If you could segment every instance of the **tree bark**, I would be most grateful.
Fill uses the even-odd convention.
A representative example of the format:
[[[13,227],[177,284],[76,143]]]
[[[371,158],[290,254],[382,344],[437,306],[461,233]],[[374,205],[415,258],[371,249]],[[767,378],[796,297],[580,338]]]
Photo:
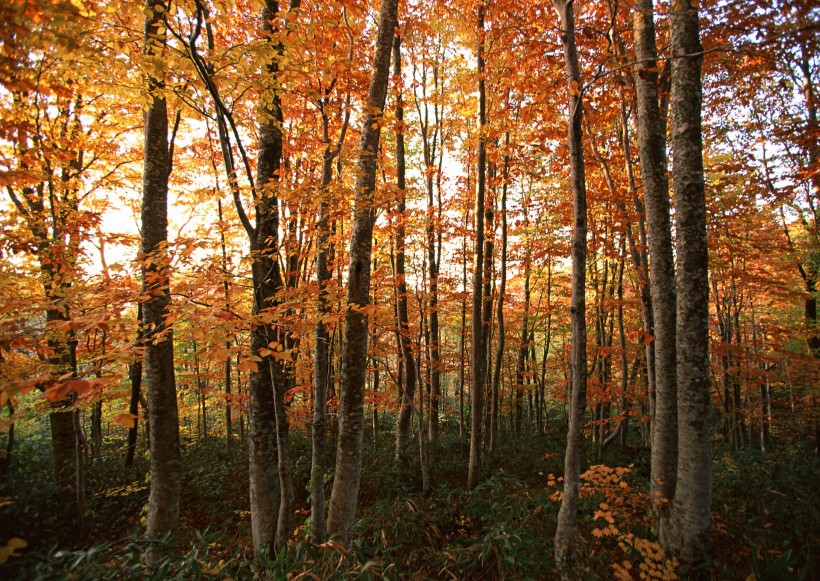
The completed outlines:
[[[133,464],[134,457],[136,450],[139,425],[139,407],[141,395],[141,389],[143,366],[143,358],[138,353],[129,366],[129,378],[131,386],[131,390],[129,404],[129,412],[134,418],[133,423],[128,432],[127,446],[125,460],[125,467],[130,468]],[[138,302],[137,322],[138,328],[135,346],[140,348],[143,344],[142,337],[142,304]]]
[[[379,28],[363,128],[360,140],[354,207],[354,218],[351,232],[349,268],[340,393],[340,420],[335,473],[327,522],[328,535],[339,537],[346,544],[350,542],[355,519],[360,481],[363,427],[363,401],[367,353],[368,319],[364,310],[369,301],[372,236],[375,219],[374,195],[378,147],[389,72],[390,57],[398,9],[398,0],[382,0],[379,16]]]
[[[398,196],[398,221],[395,238],[396,256],[396,273],[397,315],[398,319],[401,357],[404,366],[403,385],[401,389],[401,400],[397,422],[396,445],[396,460],[401,465],[407,465],[407,449],[412,416],[413,399],[417,381],[417,373],[414,354],[417,350],[409,326],[407,288],[405,277],[406,215],[406,187],[403,97],[400,88],[397,93],[396,117],[398,129],[396,133],[396,164]],[[394,76],[401,84],[401,37],[396,35],[393,42]]]
[[[232,421],[232,395],[231,358],[229,353],[224,362],[224,376],[225,416],[226,456],[230,458],[232,451],[232,438],[233,434]],[[217,201],[220,232],[220,243],[222,258],[222,269],[226,277],[223,281],[223,294],[226,312],[230,307],[230,289],[228,279],[228,274],[229,264],[226,245],[223,217],[222,201],[218,197]],[[231,340],[229,337],[225,343],[226,352],[230,353],[231,347]]]
[[[574,228],[572,238],[572,283],[570,312],[572,333],[570,413],[565,460],[563,497],[558,517],[555,539],[555,554],[557,566],[562,575],[569,575],[575,560],[575,535],[580,483],[581,448],[583,441],[583,421],[586,404],[586,384],[587,380],[585,290],[587,217],[585,172],[582,137],[582,106],[581,81],[575,37],[573,4],[571,0],[551,0],[560,18],[562,28],[561,37],[563,45],[569,94],[568,125],[568,139],[570,156]]]
[[[316,256],[316,273],[319,290],[317,301],[314,354],[314,389],[311,466],[311,531],[315,542],[323,542],[325,535],[325,490],[328,386],[330,378],[330,338],[324,318],[330,311],[330,304],[328,300],[327,286],[332,277],[330,265],[334,251],[334,246],[330,239],[329,200],[329,189],[333,175],[333,162],[340,154],[349,122],[349,112],[346,112],[338,140],[334,148],[331,147],[330,130],[330,121],[326,108],[329,94],[327,91],[320,101],[320,108],[322,124],[322,138],[324,146],[321,194],[317,227]]]
[[[666,550],[680,560],[680,572],[685,575],[703,558],[711,519],[712,482],[711,477],[712,449],[710,422],[710,394],[708,344],[709,299],[705,193],[702,153],[701,113],[702,97],[701,72],[702,53],[697,8],[688,4],[673,6],[671,17],[672,93],[673,138],[674,163],[673,172],[676,218],[678,273],[677,344],[678,415],[679,419],[677,484],[671,510],[669,526],[660,530],[661,542]]]
[[[506,207],[509,170],[509,156],[505,154],[502,175],[503,181],[502,185],[501,206],[501,261],[499,294],[496,309],[498,336],[493,374],[493,402],[490,450],[495,453],[499,437],[499,408],[498,397],[501,380],[501,372],[505,343],[504,299],[506,292],[507,244],[507,214]],[[523,391],[516,387],[515,401],[516,405],[515,426],[516,432],[520,434],[521,420],[521,411]],[[505,146],[509,147],[509,131],[505,136]]]
[[[165,324],[170,305],[170,298],[167,245],[167,222],[168,180],[172,164],[168,136],[167,108],[159,80],[149,76],[148,85],[151,103],[144,113],[144,158],[142,220],[142,267],[144,297],[142,324],[145,334],[144,372],[148,398],[151,462],[147,534],[157,540],[174,539],[178,524],[181,487],[179,429],[175,379],[172,329]],[[168,7],[164,0],[146,0],[145,55],[157,56],[164,51],[165,37],[163,18]],[[149,567],[156,567],[165,553],[160,546],[151,544],[146,554]]]
[[[479,38],[477,54],[479,105],[479,114],[476,190],[474,212],[475,233],[474,238],[474,264],[472,298],[472,319],[471,370],[472,377],[470,450],[468,472],[468,488],[477,486],[480,476],[481,460],[483,396],[486,371],[485,341],[482,322],[485,232],[484,226],[486,174],[486,94],[484,74],[485,63],[484,44],[485,25],[484,20],[484,3],[478,6],[477,30]]]
[[[653,311],[655,376],[655,414],[653,419],[650,493],[654,508],[658,514],[661,528],[667,525],[669,502],[674,493],[677,456],[677,431],[675,313],[676,307],[674,258],[672,244],[668,186],[666,178],[666,151],[664,127],[660,117],[658,88],[657,55],[652,0],[639,0],[633,16],[636,61],[635,76],[637,100],[639,146],[647,217],[650,264],[649,278]]]

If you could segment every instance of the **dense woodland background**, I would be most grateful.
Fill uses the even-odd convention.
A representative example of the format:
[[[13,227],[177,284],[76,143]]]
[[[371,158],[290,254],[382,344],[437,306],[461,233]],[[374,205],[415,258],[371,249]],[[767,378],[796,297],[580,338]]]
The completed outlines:
[[[0,575],[7,578],[534,578],[653,578],[812,579],[820,540],[817,286],[820,275],[817,6],[809,1],[707,0],[700,2],[521,0],[429,2],[194,0],[101,1],[11,0],[0,4],[0,222]]]

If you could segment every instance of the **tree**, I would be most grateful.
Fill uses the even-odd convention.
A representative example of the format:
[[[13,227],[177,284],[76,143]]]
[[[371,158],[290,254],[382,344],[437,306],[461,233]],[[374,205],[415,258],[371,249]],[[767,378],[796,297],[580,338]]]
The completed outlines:
[[[147,518],[149,535],[158,540],[175,536],[179,518],[181,476],[178,417],[175,378],[172,328],[166,324],[170,302],[167,237],[168,180],[171,171],[173,140],[169,143],[167,105],[163,95],[158,64],[162,62],[165,37],[164,14],[168,8],[164,0],[146,0],[144,51],[155,71],[146,80],[151,101],[144,114],[144,159],[142,221],[143,293],[146,297],[142,307],[145,350],[144,367],[148,399],[151,452],[151,484]],[[164,552],[151,545],[146,556],[152,567],[157,565]]]
[[[468,471],[468,488],[477,486],[480,476],[482,436],[483,394],[486,381],[486,342],[482,323],[483,319],[484,291],[483,287],[485,268],[484,263],[485,223],[486,155],[486,91],[484,74],[485,68],[485,47],[484,43],[485,27],[485,7],[483,2],[478,6],[477,21],[478,40],[477,57],[478,89],[478,133],[476,187],[474,217],[475,224],[472,302],[472,324],[471,363],[472,368],[470,453]]]
[[[655,399],[652,435],[651,498],[655,509],[659,514],[662,528],[666,525],[668,503],[674,493],[677,452],[677,402],[676,369],[675,316],[676,309],[675,272],[671,230],[668,185],[666,179],[665,125],[661,121],[659,105],[657,55],[652,0],[642,0],[635,7],[633,18],[635,37],[635,76],[639,146],[648,232],[651,300],[653,311],[655,393],[649,395]]]
[[[563,47],[569,96],[568,119],[568,141],[569,145],[573,207],[572,262],[572,291],[570,313],[572,332],[570,411],[569,425],[565,455],[564,490],[555,537],[555,559],[562,574],[567,574],[574,563],[576,520],[580,486],[580,463],[583,421],[586,404],[586,383],[587,377],[585,291],[587,219],[586,184],[582,134],[582,123],[583,111],[580,70],[575,39],[575,26],[572,0],[553,0],[553,5],[561,21],[561,39]]]
[[[368,321],[365,309],[369,301],[372,236],[376,210],[374,200],[378,145],[386,95],[391,51],[398,10],[398,0],[382,0],[379,15],[379,28],[365,113],[359,147],[353,221],[350,240],[350,253],[340,394],[340,421],[335,474],[327,522],[328,535],[340,537],[345,544],[350,542],[355,518],[361,472],[361,459],[363,428],[363,400],[367,353]]]
[[[710,387],[708,351],[709,321],[708,247],[706,235],[706,211],[701,120],[702,90],[701,72],[702,52],[699,29],[699,14],[695,5],[674,5],[671,18],[672,89],[671,103],[672,119],[673,176],[676,216],[678,271],[677,315],[678,451],[677,479],[668,528],[661,530],[661,541],[669,553],[679,558],[682,572],[687,573],[702,559],[711,522],[712,481],[711,477],[712,445],[710,418]]]
[[[340,156],[350,119],[350,97],[348,92],[341,128],[336,143],[332,146],[330,134],[330,119],[328,111],[331,91],[335,83],[335,77],[329,88],[324,89],[319,99],[319,108],[321,116],[322,140],[324,150],[322,163],[321,194],[318,212],[316,249],[316,276],[319,287],[314,353],[314,398],[311,465],[311,526],[314,539],[321,542],[325,536],[325,490],[327,407],[329,377],[330,373],[330,337],[325,320],[330,311],[330,307],[327,287],[331,280],[332,275],[329,265],[334,249],[330,239],[330,188],[333,177],[333,162]],[[350,59],[353,50],[351,39]]]
[[[403,375],[403,383],[400,387],[400,406],[396,426],[396,458],[399,464],[407,464],[407,448],[412,415],[412,404],[416,385],[417,373],[414,353],[417,349],[410,331],[408,312],[408,291],[405,276],[406,221],[406,202],[404,116],[403,98],[400,84],[397,93],[396,118],[398,126],[396,136],[396,165],[398,196],[398,223],[395,236],[396,255],[395,260],[396,295],[396,308]],[[401,84],[401,36],[397,34],[393,43],[394,76]]]

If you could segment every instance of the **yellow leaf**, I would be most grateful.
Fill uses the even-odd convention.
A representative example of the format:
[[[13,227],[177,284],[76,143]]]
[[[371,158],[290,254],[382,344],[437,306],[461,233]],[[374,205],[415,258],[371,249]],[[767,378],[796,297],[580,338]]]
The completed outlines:
[[[10,539],[5,547],[0,547],[0,565],[4,564],[11,556],[21,556],[15,552],[17,549],[21,549],[27,546],[27,542],[24,540],[17,537]]]

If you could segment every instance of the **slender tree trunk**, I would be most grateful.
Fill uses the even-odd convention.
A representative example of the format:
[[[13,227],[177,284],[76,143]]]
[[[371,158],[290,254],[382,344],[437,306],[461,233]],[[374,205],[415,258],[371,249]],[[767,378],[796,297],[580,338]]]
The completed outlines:
[[[232,438],[233,434],[232,421],[232,396],[231,357],[229,355],[225,358],[224,367],[225,420],[226,444],[226,456],[230,457],[232,452]],[[229,267],[225,237],[225,232],[223,218],[223,212],[221,199],[217,198],[217,202],[219,223],[220,227],[220,242],[222,257],[222,268],[225,278],[223,281],[223,295],[226,312],[230,307],[230,289],[228,279],[228,271]],[[230,337],[225,343],[226,350],[229,354],[232,346]]]
[[[144,370],[148,397],[151,460],[150,465],[150,491],[147,518],[149,536],[157,540],[175,536],[178,525],[181,483],[180,478],[180,463],[179,423],[176,394],[172,329],[165,324],[170,305],[167,239],[168,180],[171,168],[166,100],[157,93],[161,82],[149,77],[148,82],[151,102],[144,114],[144,162],[142,218],[143,295],[147,297],[143,304],[143,328],[145,332]],[[164,51],[165,39],[163,19],[168,7],[164,0],[147,0],[145,27],[145,55],[158,55]],[[156,567],[164,553],[152,544],[146,555],[150,567]]]
[[[424,397],[425,388],[421,385],[422,379],[421,374],[418,374],[418,399],[417,422],[419,445],[419,458],[422,476],[422,491],[424,495],[429,494],[432,488],[427,443],[427,438],[425,434]],[[424,320],[420,326],[417,344],[421,344],[423,328],[425,333],[429,335],[429,328]],[[424,313],[424,307],[422,299],[420,294],[419,299],[419,308],[420,312]],[[418,354],[417,368],[421,369],[421,353]],[[427,350],[429,356],[429,338],[427,342]],[[422,319],[427,319],[423,314]]]
[[[518,436],[522,429],[522,399],[525,386],[525,375],[529,350],[529,317],[531,297],[530,285],[531,271],[531,244],[527,242],[524,264],[524,310],[522,320],[520,344],[516,369],[516,418],[515,431]],[[534,416],[532,393],[530,390],[529,397],[528,416],[531,427]],[[525,208],[525,220],[528,220],[528,210]],[[536,392],[536,403],[537,401],[537,390]]]
[[[507,215],[506,208],[509,156],[505,155],[504,160],[501,202],[502,239],[501,244],[501,276],[498,300],[496,309],[497,313],[498,336],[493,375],[493,416],[492,420],[493,426],[490,448],[493,453],[498,445],[499,433],[498,419],[499,413],[498,395],[500,388],[502,363],[505,344],[505,325],[503,308],[506,289],[507,247]],[[517,388],[515,397],[516,405],[516,431],[520,433],[521,419],[521,410],[523,391]],[[509,147],[509,131],[505,136],[505,146]]]
[[[661,542],[670,554],[679,558],[681,573],[688,574],[692,567],[703,559],[711,520],[712,480],[711,475],[712,453],[708,343],[709,292],[708,279],[708,251],[706,231],[705,189],[702,154],[701,112],[702,96],[701,73],[702,51],[699,33],[698,11],[694,4],[673,7],[671,15],[671,55],[675,59],[672,69],[672,98],[674,169],[673,174],[675,195],[678,273],[677,346],[678,368],[677,372],[678,394],[677,401],[679,421],[677,484],[672,505],[669,528],[661,529]]]
[[[477,28],[479,39],[477,55],[479,106],[479,116],[477,162],[477,174],[474,216],[475,231],[474,246],[474,270],[473,275],[471,364],[472,372],[470,453],[468,471],[468,488],[476,487],[480,478],[482,435],[483,396],[486,370],[485,344],[482,322],[484,261],[484,243],[485,239],[484,224],[486,176],[486,95],[484,73],[485,64],[484,47],[485,26],[484,21],[485,4],[481,3],[478,8]]]
[[[581,80],[575,38],[574,14],[572,0],[552,0],[561,22],[567,81],[570,95],[568,113],[568,131],[573,199],[572,284],[570,313],[572,333],[570,413],[564,473],[564,493],[559,513],[555,538],[555,556],[559,570],[564,576],[569,575],[575,560],[575,535],[580,483],[581,448],[583,441],[583,421],[586,404],[586,382],[587,378],[585,292],[587,218],[585,172],[582,139],[582,102],[580,90]]]
[[[91,428],[91,434],[92,448],[91,455],[92,461],[102,461],[102,412],[103,404],[102,399],[98,399],[94,404],[92,410],[91,419],[92,423]]]
[[[441,393],[439,331],[438,304],[438,282],[439,270],[437,258],[436,229],[441,226],[436,224],[434,201],[433,195],[434,191],[432,170],[434,166],[432,158],[435,154],[435,143],[432,149],[426,145],[426,134],[425,139],[428,202],[426,231],[427,235],[427,258],[430,278],[428,299],[429,319],[430,351],[429,365],[430,385],[429,414],[429,442],[436,442],[438,438],[439,404]]]
[[[331,148],[329,117],[326,110],[327,94],[321,100],[322,135],[324,146],[321,195],[317,228],[316,257],[316,272],[319,289],[316,315],[314,357],[314,391],[312,441],[311,487],[311,525],[314,541],[323,542],[325,535],[325,487],[327,436],[327,415],[328,385],[330,378],[330,337],[323,318],[331,311],[327,293],[327,286],[332,277],[330,261],[335,249],[330,239],[329,206],[329,187],[332,181],[334,159],[339,156],[348,125],[349,117],[346,113],[336,148]]]
[[[404,365],[404,383],[400,386],[401,398],[397,422],[396,443],[396,460],[401,465],[407,465],[407,448],[412,415],[412,404],[417,381],[417,373],[414,354],[417,349],[409,329],[407,290],[405,275],[406,221],[406,192],[404,128],[404,104],[400,87],[397,94],[396,116],[398,129],[396,133],[396,162],[398,197],[398,221],[395,238],[396,254],[396,295],[401,357]],[[394,76],[401,82],[401,37],[397,34],[393,41]]]
[[[127,446],[125,460],[125,465],[128,469],[133,465],[133,461],[136,449],[139,426],[139,407],[141,396],[141,389],[143,366],[143,359],[141,355],[136,355],[129,367],[129,378],[131,386],[131,390],[129,404],[129,413],[134,416],[133,423],[128,432]],[[138,328],[135,346],[141,348],[143,344],[142,321],[142,304],[138,302],[137,309],[137,324]]]
[[[367,350],[368,320],[363,310],[369,299],[373,225],[375,220],[374,191],[381,118],[383,114],[388,82],[390,57],[397,17],[398,0],[382,0],[379,16],[379,29],[366,109],[360,142],[354,204],[354,219],[351,233],[347,301],[340,396],[340,420],[335,473],[327,523],[327,532],[332,536],[338,536],[346,545],[351,540],[355,518],[361,472],[362,437],[363,433],[363,398]]]
[[[459,436],[462,440],[466,437],[466,432],[464,408],[464,391],[466,379],[466,334],[467,330],[466,323],[467,299],[467,254],[466,250],[467,232],[467,218],[465,215],[465,223],[464,234],[462,238],[462,288],[461,311],[461,332],[459,340],[460,365],[459,366]]]
[[[669,198],[666,169],[665,135],[659,109],[657,58],[652,0],[639,0],[634,13],[635,49],[637,63],[635,72],[641,164],[647,215],[649,253],[651,262],[650,281],[654,326],[655,382],[655,414],[653,420],[650,494],[662,528],[667,524],[669,501],[674,494],[677,459],[677,408],[675,326],[676,297],[675,292],[675,271],[671,232]]]
[[[0,459],[0,479],[6,480],[12,463],[15,439],[15,429],[14,414],[15,410],[11,400],[9,399],[6,403],[9,415],[9,423],[5,449],[4,454]],[[0,353],[0,361],[2,361],[2,356]]]

